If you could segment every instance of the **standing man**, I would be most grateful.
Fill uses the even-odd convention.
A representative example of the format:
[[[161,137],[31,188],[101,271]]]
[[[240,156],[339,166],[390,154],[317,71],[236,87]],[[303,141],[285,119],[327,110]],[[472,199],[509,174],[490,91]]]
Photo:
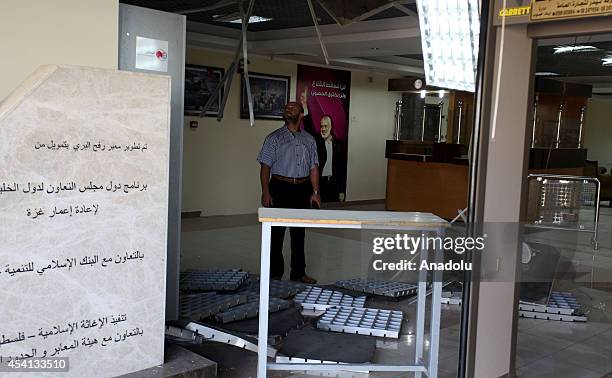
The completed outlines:
[[[313,137],[308,133],[300,130],[300,125],[304,115],[304,110],[298,102],[288,102],[284,109],[283,116],[286,124],[267,136],[257,159],[261,165],[260,176],[262,191],[262,206],[267,207],[308,209],[313,204],[320,208],[321,202],[319,187],[319,176],[317,146]],[[317,281],[305,274],[305,255],[304,251],[305,231],[304,227],[290,227],[291,243],[291,269],[290,280],[313,284]],[[271,265],[270,269],[271,277],[275,279],[281,279],[284,273],[284,261],[282,252],[285,227],[273,227],[271,238]]]

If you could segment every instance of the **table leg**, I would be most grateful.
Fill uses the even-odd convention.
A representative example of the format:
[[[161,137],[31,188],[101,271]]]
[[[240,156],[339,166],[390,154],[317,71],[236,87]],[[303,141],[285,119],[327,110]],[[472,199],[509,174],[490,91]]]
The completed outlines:
[[[427,270],[419,270],[418,283],[416,319],[416,330],[415,359],[415,364],[423,364],[424,344],[425,313],[426,308],[427,276]],[[422,261],[427,260],[427,254],[428,252],[424,244],[425,240],[425,233],[421,234],[422,241],[419,262],[419,268],[420,268]],[[415,378],[421,378],[421,372],[415,373]]]
[[[442,289],[443,270],[435,270],[433,273],[433,287],[431,301],[431,307],[430,342],[430,348],[428,368],[428,378],[437,378],[438,368],[439,340],[440,336],[441,299]],[[441,245],[436,244],[435,257],[435,262],[439,263],[444,261],[444,252]],[[445,235],[444,230],[439,230],[437,236],[443,239]]]
[[[269,294],[270,272],[270,255],[271,233],[271,223],[263,221],[262,226],[261,253],[260,280],[259,323],[258,346],[258,361],[257,378],[265,378],[267,374],[268,324]]]

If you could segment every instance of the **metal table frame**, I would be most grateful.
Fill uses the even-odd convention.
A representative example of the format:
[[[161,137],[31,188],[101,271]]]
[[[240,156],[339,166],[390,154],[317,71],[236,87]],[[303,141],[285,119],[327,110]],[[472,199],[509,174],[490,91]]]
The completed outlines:
[[[337,210],[308,210],[259,208],[259,220],[262,224],[260,296],[258,359],[257,378],[265,378],[268,370],[303,371],[336,371],[340,370],[359,371],[416,372],[415,377],[421,377],[422,373],[433,378],[437,378],[438,368],[442,282],[442,271],[434,271],[432,275],[432,289],[430,329],[430,350],[428,362],[424,358],[425,346],[424,339],[428,275],[426,270],[419,271],[417,303],[415,360],[413,364],[403,365],[369,364],[324,364],[302,363],[268,363],[267,358],[268,345],[264,341],[268,339],[268,310],[269,298],[271,227],[277,226],[317,228],[331,228],[406,231],[419,231],[424,235],[432,235],[444,237],[448,222],[431,214],[423,213],[380,212],[366,211],[361,212]],[[443,251],[436,247],[435,262],[443,262]],[[423,247],[420,252],[419,267],[423,260],[427,260],[428,251]],[[359,213],[363,213],[363,218],[359,219]],[[390,214],[392,219],[388,219]]]

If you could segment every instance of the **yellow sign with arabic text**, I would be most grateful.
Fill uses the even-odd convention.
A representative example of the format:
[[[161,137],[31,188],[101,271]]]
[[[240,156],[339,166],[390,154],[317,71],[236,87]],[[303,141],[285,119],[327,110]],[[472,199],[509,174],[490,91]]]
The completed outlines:
[[[612,14],[612,0],[533,0],[530,20],[538,20],[561,19],[580,17],[606,15]]]
[[[520,6],[522,7],[518,7],[504,8],[499,11],[499,17],[513,17],[529,15],[530,13],[531,6]]]

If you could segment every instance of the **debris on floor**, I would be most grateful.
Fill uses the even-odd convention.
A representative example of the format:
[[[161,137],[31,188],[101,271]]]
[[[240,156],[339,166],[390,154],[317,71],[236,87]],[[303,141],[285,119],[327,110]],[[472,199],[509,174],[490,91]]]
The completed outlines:
[[[396,298],[405,296],[414,295],[417,293],[418,285],[399,282],[375,280],[370,280],[358,278],[356,279],[342,280],[336,282],[336,286],[359,292]]]
[[[181,273],[180,277],[179,286],[182,291],[232,291],[237,290],[247,279],[250,273],[242,271],[239,269],[209,269],[205,270],[190,270]]]

